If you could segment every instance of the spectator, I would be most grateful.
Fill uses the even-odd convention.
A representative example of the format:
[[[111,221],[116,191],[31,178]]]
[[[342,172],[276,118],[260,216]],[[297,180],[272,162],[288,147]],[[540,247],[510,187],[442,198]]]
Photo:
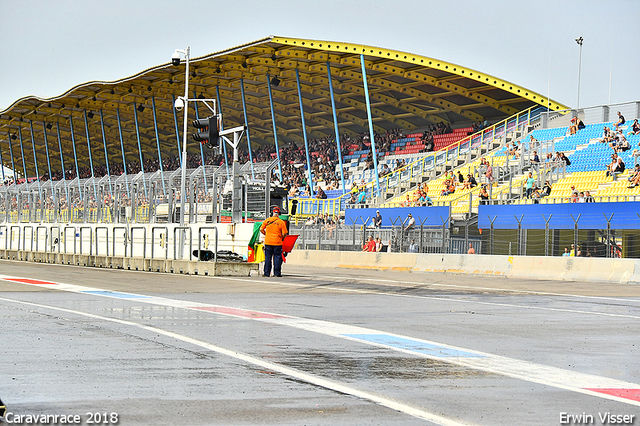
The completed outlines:
[[[613,160],[614,158],[615,163],[613,162],[609,165],[609,169],[607,172],[607,176],[612,176],[614,181],[616,180],[618,175],[624,173],[625,169],[625,164],[622,159],[621,157],[617,156],[616,157],[612,156]]]
[[[371,234],[368,239],[363,246],[362,252],[375,252],[376,250],[376,244],[373,236]]]
[[[322,188],[318,187],[316,198],[319,199],[327,199],[327,195],[326,194]]]
[[[485,176],[487,180],[490,184],[492,184],[494,179],[493,176],[493,169],[491,165],[487,160],[483,158],[484,163],[485,167]]]
[[[411,243],[408,248],[408,252],[411,253],[417,253],[418,251],[418,247],[414,239],[413,241],[412,239]]]
[[[381,228],[383,220],[383,218],[379,210],[376,211],[376,215],[374,218],[374,227],[377,228]]]
[[[528,177],[527,176],[525,187],[526,185],[526,197],[531,199],[531,195],[533,191],[535,182],[535,178],[533,178],[532,172],[529,172]]]
[[[627,188],[632,188],[637,187],[640,182],[640,164],[636,164],[634,170],[631,172],[629,177],[628,178],[628,182],[629,180],[630,184]]]
[[[601,143],[611,143],[614,139],[614,135],[610,128],[609,128],[605,126],[603,132],[603,136],[600,140]]]
[[[357,201],[358,204],[365,204],[366,200],[366,191],[364,185],[360,190]]]
[[[572,123],[570,127],[569,128],[570,134],[576,134],[578,130],[582,130],[585,126],[581,119],[577,117],[573,117],[571,121]]]
[[[552,190],[552,188],[548,180],[547,180],[542,188],[541,197],[545,197],[550,195]]]
[[[585,193],[581,191],[579,194],[577,203],[585,203]]]
[[[533,156],[531,160],[531,162],[532,164],[537,166],[540,162],[540,159],[536,150],[533,151]]]
[[[488,204],[489,197],[489,193],[488,195],[486,184],[482,186],[480,192],[479,191],[480,204],[484,205]]]
[[[415,217],[414,219],[411,213],[409,213],[406,220],[405,221],[406,225],[404,229],[404,232],[408,232],[414,229],[415,227]]]
[[[476,253],[474,247],[473,249],[473,245],[470,243],[469,242],[469,247],[467,253],[471,255]]]
[[[567,167],[568,166],[571,165],[571,161],[566,156],[564,153],[560,152],[559,154],[561,161],[565,163]]]
[[[631,128],[631,131],[629,131],[628,136],[639,135],[640,133],[640,124],[638,123],[638,119],[634,119],[634,121]]]
[[[585,191],[585,195],[584,200],[585,203],[591,203],[595,202],[595,201],[594,197],[590,194],[590,191]]]
[[[564,254],[563,252],[562,257],[568,257],[570,256],[570,252],[569,252],[567,247],[564,248]]]
[[[630,149],[630,145],[624,134],[622,130],[619,130],[617,136],[616,134],[617,139],[617,143],[615,147],[613,147],[613,148],[616,153],[623,152],[624,152]]]
[[[377,252],[381,252],[383,247],[383,244],[380,237],[377,237],[375,240],[375,251]]]
[[[620,126],[624,125],[625,123],[625,119],[623,115],[622,115],[620,111],[617,112],[618,117],[618,121],[615,123],[616,131],[616,132],[620,130]]]

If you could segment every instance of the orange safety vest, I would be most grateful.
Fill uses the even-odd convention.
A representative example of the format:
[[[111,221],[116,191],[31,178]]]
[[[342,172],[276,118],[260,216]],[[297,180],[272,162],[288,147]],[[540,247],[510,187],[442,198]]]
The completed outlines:
[[[260,232],[265,235],[265,245],[278,246],[282,246],[284,238],[288,233],[286,223],[278,217],[272,216],[263,222],[260,228]]]

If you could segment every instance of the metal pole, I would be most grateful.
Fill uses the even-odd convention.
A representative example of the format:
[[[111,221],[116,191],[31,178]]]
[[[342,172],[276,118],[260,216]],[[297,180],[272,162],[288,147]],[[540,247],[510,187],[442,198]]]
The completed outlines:
[[[334,128],[335,132],[336,142],[338,153],[339,165],[341,177],[341,185],[343,194],[347,193],[346,192],[342,159],[339,131],[337,117],[337,113],[335,103],[335,99],[333,89],[330,62],[326,61],[327,68],[328,78],[330,94],[333,116],[334,122]]]
[[[230,179],[230,175],[228,163],[228,158],[226,145],[227,145],[223,140],[222,143],[224,155],[224,160],[227,179],[228,180]],[[222,109],[220,99],[220,95],[219,88],[216,84],[216,97],[218,108],[218,113],[222,115]],[[223,120],[219,120],[220,126],[220,131],[224,131],[224,127]]]
[[[40,179],[37,160],[35,145],[34,133],[33,128],[33,124],[31,120],[30,121],[30,129],[32,146],[33,150],[35,169],[36,173],[36,177],[40,199],[42,199],[42,194],[41,190]]]
[[[153,95],[151,99],[152,103],[152,106],[154,122],[155,133],[157,144],[158,153],[159,167],[161,174],[162,183],[163,191],[164,196],[166,196],[166,187],[164,177],[164,173],[161,152],[159,138],[156,109]]]
[[[2,151],[0,146],[0,166],[2,173],[3,185],[5,180],[5,176],[4,169],[5,169],[2,157]],[[46,131],[45,133],[45,142],[46,140]],[[8,210],[7,208],[7,212],[8,214]],[[10,137],[9,138],[10,140]],[[51,176],[51,173],[50,174]]]
[[[23,140],[21,132],[21,127],[18,127],[21,152],[23,167],[23,171],[26,185],[29,190],[28,177],[26,169],[26,165],[24,155]]]
[[[184,228],[184,215],[186,196],[186,185],[185,181],[186,179],[187,157],[187,133],[188,111],[188,93],[189,75],[190,47],[187,47],[185,54],[186,61],[185,80],[184,109],[183,136],[183,142],[181,176],[181,194],[180,226]],[[182,241],[184,238],[184,230],[181,234],[182,236]],[[184,245],[180,244],[181,249]]]
[[[61,166],[63,179],[65,188],[65,192],[67,199],[68,202],[69,200],[69,193],[66,181],[66,173],[65,169],[64,158],[62,149],[60,131],[59,124],[58,122],[56,123],[57,137],[61,161]]]
[[[314,186],[311,171],[311,163],[309,155],[308,142],[305,122],[304,113],[303,103],[298,69],[295,69],[298,94],[300,108],[302,127],[304,140],[305,144],[305,148],[307,164],[308,176],[309,181],[308,182],[310,189],[310,195],[313,196],[313,190]]]
[[[269,97],[270,107],[272,120],[273,132],[274,136],[276,153],[276,157],[278,161],[278,165],[280,180],[283,181],[282,169],[280,161],[280,157],[279,150],[277,133],[275,117],[273,102],[272,90],[271,85],[271,78],[269,74],[267,74],[267,81]]]
[[[174,120],[176,135],[177,142],[178,156],[180,162],[180,166],[182,169],[183,165],[182,162],[182,158],[180,154],[180,139],[178,123],[177,117],[177,113],[175,108],[172,108],[173,112]],[[176,96],[172,95],[172,101],[175,106],[175,97]]]
[[[48,145],[48,141],[46,129],[46,124],[43,120],[42,126],[43,124],[43,132],[44,136],[45,146],[47,161],[49,176],[50,182],[53,179],[52,174],[50,162],[50,157]],[[54,201],[54,206],[56,203],[56,198],[54,189],[52,184],[51,188],[53,203]],[[2,159],[0,153],[0,164],[2,164]],[[4,179],[4,167],[3,169],[3,181]]]
[[[127,192],[128,197],[130,198],[130,191],[128,183],[127,172],[127,168],[125,152],[124,147],[121,122],[120,118],[119,109],[116,109],[118,126],[119,134],[120,141],[122,154],[123,164],[125,179],[125,184]]]
[[[370,137],[374,166],[374,171],[376,186],[376,191],[378,195],[380,195],[379,180],[377,173],[378,173],[377,156],[375,145],[374,132],[372,121],[371,107],[370,102],[368,89],[367,78],[364,59],[364,55],[360,54],[363,80],[365,97],[367,109],[368,120]]]
[[[576,108],[578,109],[579,108],[580,88],[581,74],[582,50],[583,42],[583,38],[582,36],[575,40],[578,44],[580,46],[579,65],[578,89],[577,100],[577,104]]]
[[[83,201],[83,196],[82,189],[80,185],[79,167],[78,166],[76,147],[74,130],[73,125],[73,118],[71,115],[69,118],[71,134],[73,150],[75,163],[76,173],[76,178],[78,181],[78,187],[81,201],[82,199]]]
[[[108,152],[106,144],[106,138],[104,125],[104,121],[103,112],[101,108],[100,110],[101,130],[102,134],[104,150],[105,154],[105,162],[109,184],[109,190],[112,200],[113,198],[113,191],[111,181],[111,176],[108,156]]]
[[[249,158],[252,177],[253,180],[254,178],[253,159],[251,145],[250,141],[249,128],[247,112],[245,95],[243,79],[242,77],[240,80],[241,93],[243,108],[244,117],[246,132],[247,141],[249,154]]]
[[[94,170],[92,160],[92,152],[90,144],[90,140],[89,131],[88,125],[87,114],[86,110],[84,110],[84,116],[85,130],[88,148],[90,163],[92,181],[94,189],[94,195],[95,197],[97,193],[97,189],[96,187]]]
[[[10,136],[8,139],[10,150],[11,162],[12,166],[13,180],[15,186],[17,186],[17,179],[15,165],[12,147],[11,138]]]
[[[148,193],[145,179],[144,178],[144,173],[145,173],[143,161],[143,156],[141,146],[141,142],[140,137],[138,120],[137,113],[137,106],[134,101],[133,106],[134,117],[138,146],[139,150],[140,164],[141,171],[143,175],[142,179],[145,195],[148,199]]]

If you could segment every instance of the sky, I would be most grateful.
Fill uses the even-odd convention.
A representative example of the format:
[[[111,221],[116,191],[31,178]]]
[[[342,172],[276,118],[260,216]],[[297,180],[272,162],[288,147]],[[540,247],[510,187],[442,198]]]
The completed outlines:
[[[32,95],[44,98],[55,97],[84,82],[118,80],[169,61],[175,49],[190,46],[194,58],[273,35],[310,39],[355,43],[403,51],[453,63],[498,77],[532,90],[571,107],[578,107],[578,76],[580,71],[579,107],[640,101],[640,55],[638,51],[640,4],[638,0],[597,1],[517,0],[455,0],[441,1],[419,0],[371,0],[365,1],[331,0],[208,1],[200,0],[81,0],[0,0],[0,54],[3,64],[0,68],[0,112],[21,98]],[[580,48],[574,39],[584,38],[581,62]]]

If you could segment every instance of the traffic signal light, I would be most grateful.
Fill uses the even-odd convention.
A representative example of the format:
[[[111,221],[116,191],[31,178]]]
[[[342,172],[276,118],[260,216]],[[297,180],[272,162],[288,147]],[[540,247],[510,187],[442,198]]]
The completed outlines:
[[[192,134],[193,141],[197,141],[211,149],[216,147],[219,136],[218,117],[216,115],[205,118],[193,120],[193,126],[197,128],[197,132]]]

